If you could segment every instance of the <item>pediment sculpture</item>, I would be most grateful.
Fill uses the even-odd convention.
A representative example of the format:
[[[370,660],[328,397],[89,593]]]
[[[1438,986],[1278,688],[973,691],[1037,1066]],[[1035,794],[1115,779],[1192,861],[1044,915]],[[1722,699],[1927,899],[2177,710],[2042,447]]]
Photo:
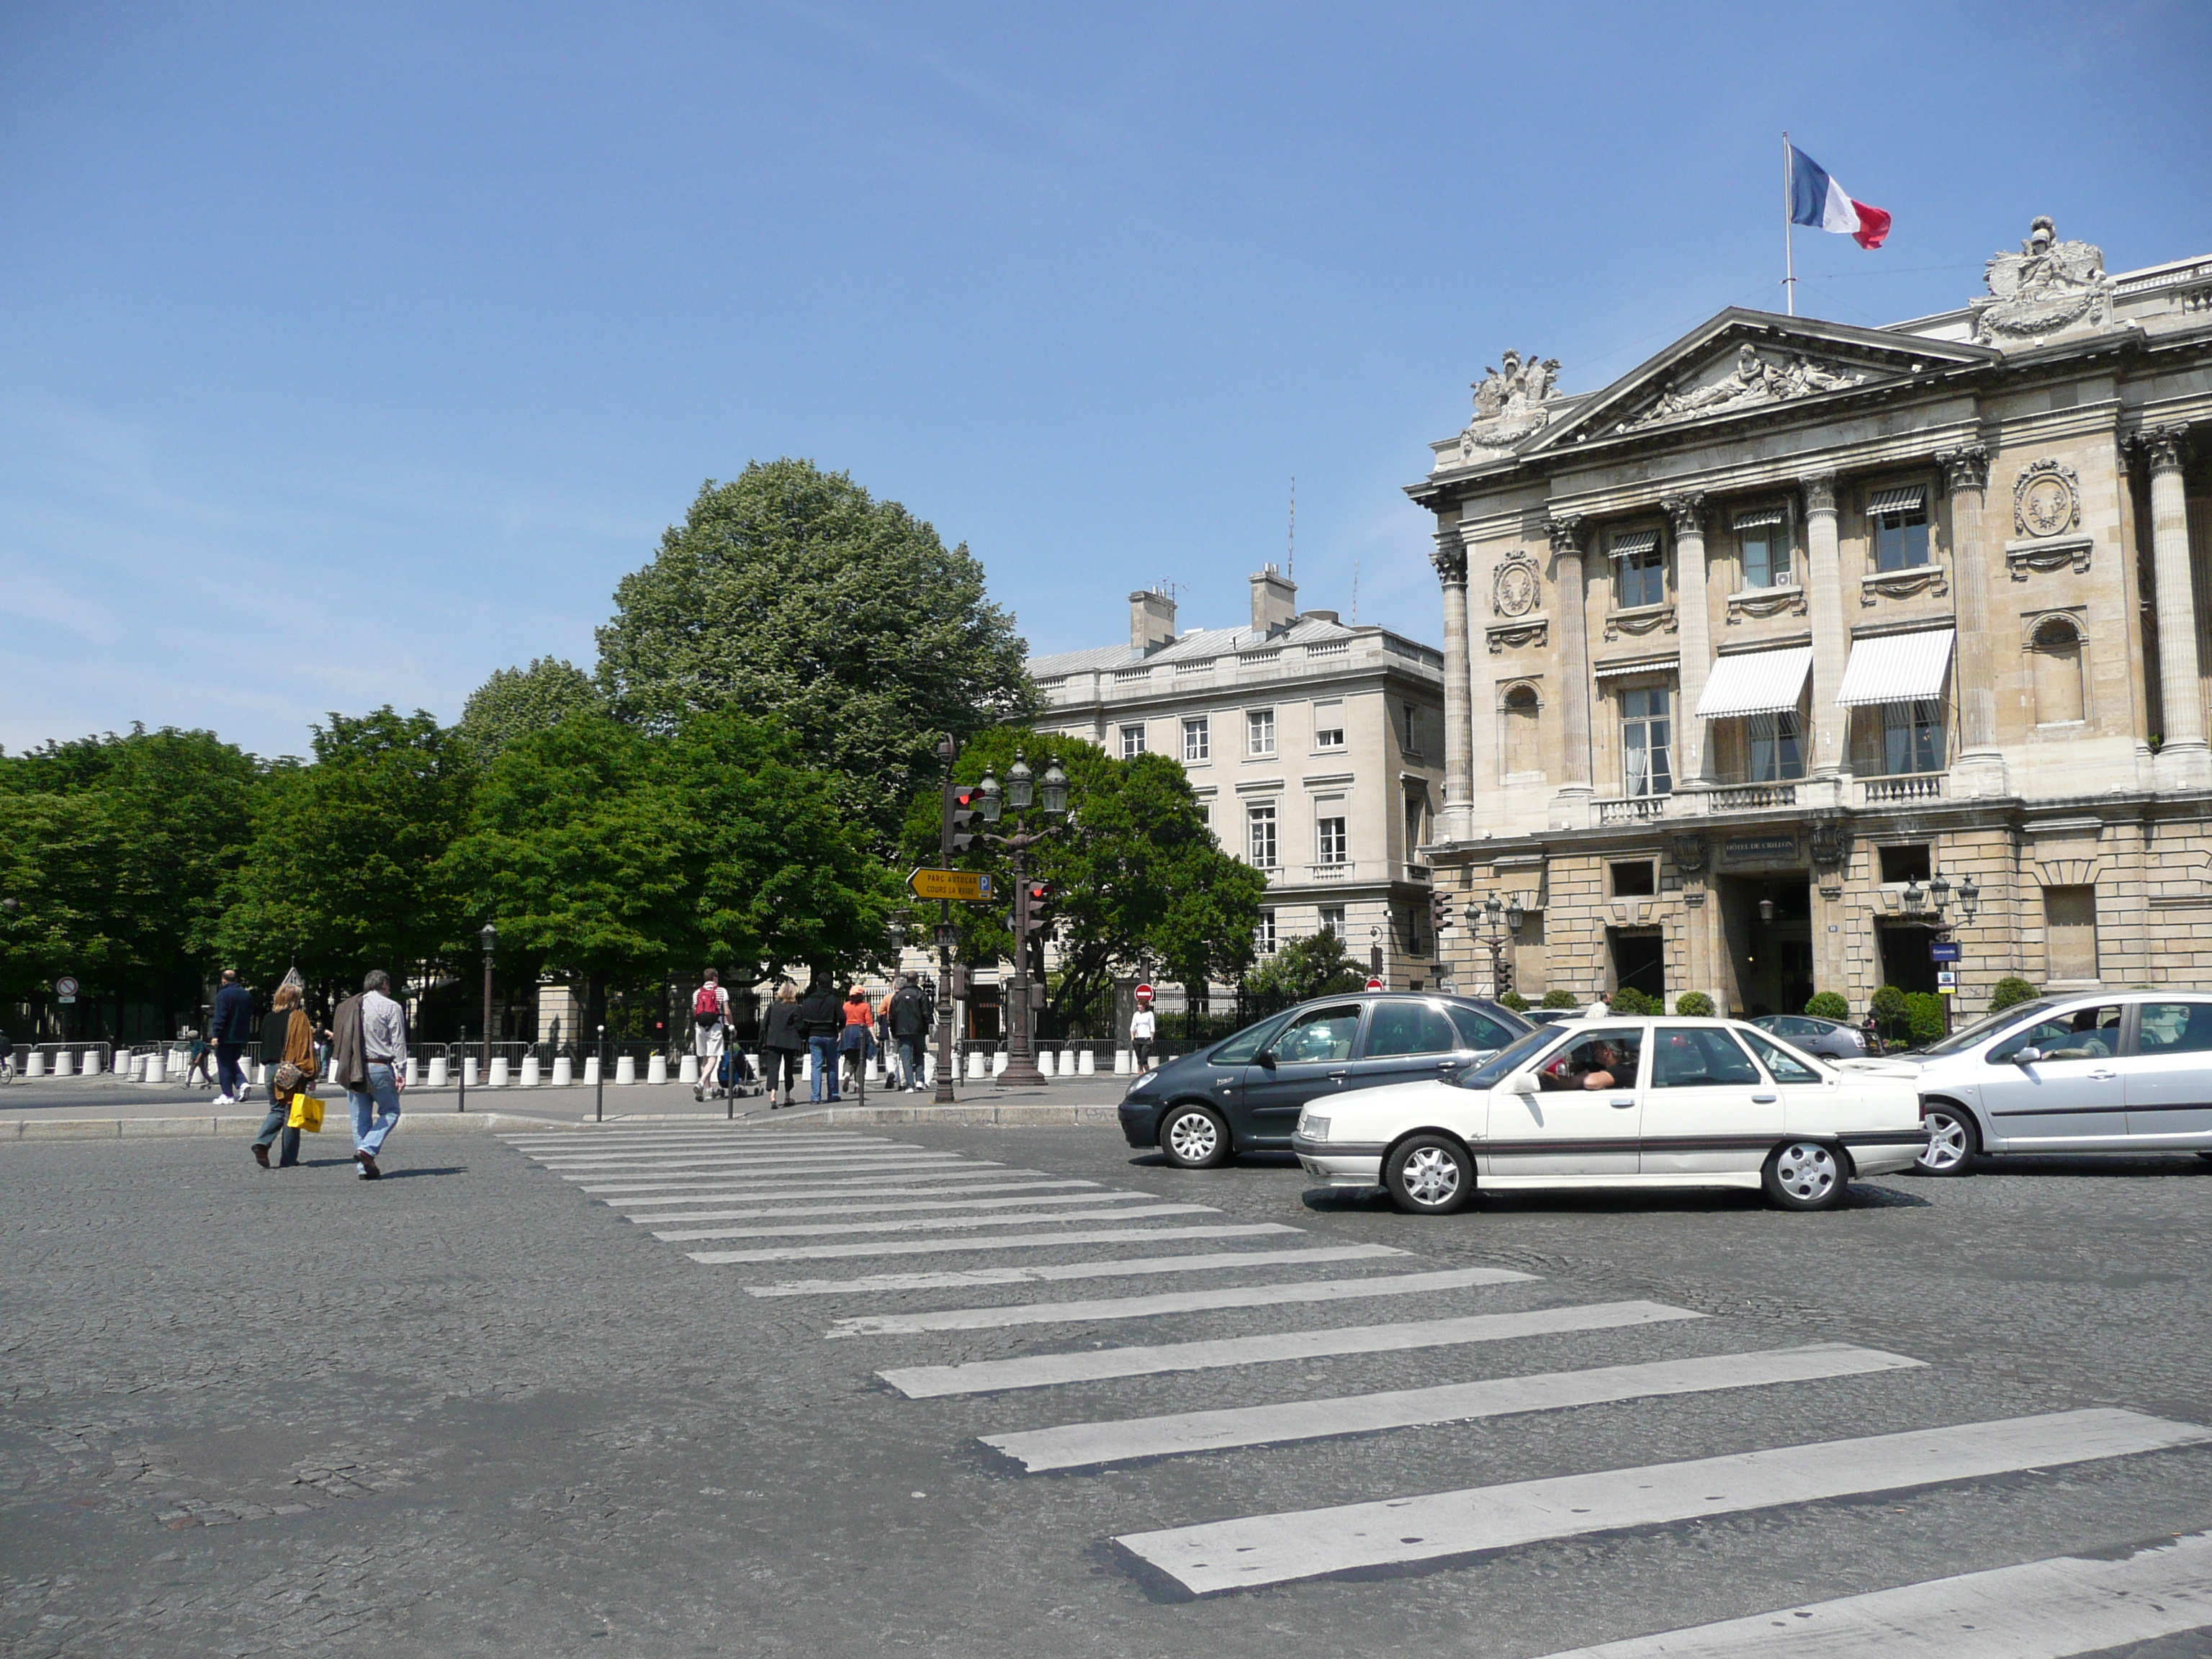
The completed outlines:
[[[1474,384],[1474,416],[1460,438],[1461,459],[1467,462],[1481,454],[1507,452],[1548,423],[1553,410],[1547,406],[1558,398],[1556,385],[1559,360],[1526,356],[1509,349],[1504,355],[1503,368],[1486,368],[1485,380]]]
[[[1801,353],[1771,358],[1747,343],[1739,346],[1732,366],[1717,378],[1700,382],[1700,375],[1692,374],[1668,387],[1647,410],[1621,423],[1617,429],[1626,432],[1666,421],[1722,413],[1858,386],[1868,378],[1863,372],[1826,366]]]
[[[2057,240],[2052,219],[2041,216],[2032,221],[2031,234],[2017,252],[1999,252],[1988,260],[1984,271],[1988,295],[1972,302],[1978,341],[1996,344],[2033,344],[2069,328],[2104,325],[2111,320],[2114,286],[2104,271],[2102,250],[2083,240]]]

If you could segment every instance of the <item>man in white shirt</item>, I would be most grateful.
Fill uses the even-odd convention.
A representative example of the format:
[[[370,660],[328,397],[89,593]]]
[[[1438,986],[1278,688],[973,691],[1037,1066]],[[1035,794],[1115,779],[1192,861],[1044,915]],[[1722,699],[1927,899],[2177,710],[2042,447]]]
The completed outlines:
[[[695,1086],[695,1101],[703,1101],[708,1087],[722,1093],[719,1073],[727,1032],[730,1001],[727,991],[720,986],[718,970],[708,969],[693,995],[695,1052],[699,1062],[699,1079]]]

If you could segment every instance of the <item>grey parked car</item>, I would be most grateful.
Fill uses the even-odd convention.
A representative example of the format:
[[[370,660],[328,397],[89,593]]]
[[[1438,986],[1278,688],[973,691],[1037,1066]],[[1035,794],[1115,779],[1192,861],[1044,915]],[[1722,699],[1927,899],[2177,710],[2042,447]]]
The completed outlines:
[[[1120,1121],[1129,1146],[1160,1148],[1172,1164],[1192,1169],[1219,1165],[1240,1149],[1288,1147],[1305,1104],[1350,1091],[1449,1074],[1508,1046],[1532,1027],[1512,1012],[1487,1000],[1444,994],[1375,993],[1317,998],[1263,1020],[1207,1049],[1184,1056],[1138,1079],[1119,1106]]]
[[[1754,1019],[1749,1023],[1784,1039],[1802,1051],[1823,1058],[1844,1059],[1863,1057],[1869,1052],[1862,1032],[1851,1025],[1810,1015],[1772,1015]]]

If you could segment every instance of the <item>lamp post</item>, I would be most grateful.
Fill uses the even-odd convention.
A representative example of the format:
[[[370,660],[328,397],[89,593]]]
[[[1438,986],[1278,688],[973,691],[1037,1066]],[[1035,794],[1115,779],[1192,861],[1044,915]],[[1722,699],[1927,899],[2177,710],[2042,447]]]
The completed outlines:
[[[1009,851],[1014,883],[1013,970],[1011,981],[1012,1005],[1008,1010],[1008,1064],[998,1080],[1005,1085],[1042,1085],[1045,1079],[1035,1063],[1028,946],[1032,927],[1026,859],[1030,849],[1060,830],[1067,817],[1067,778],[1055,756],[1041,779],[1036,779],[1019,750],[1003,787],[988,771],[980,787],[981,817],[987,824],[999,824],[1009,807],[1013,814],[1011,836],[985,833],[983,839]],[[1057,821],[1034,830],[1028,828],[1028,816],[1033,806],[1042,817]]]
[[[482,1064],[485,1079],[489,1081],[489,1073],[492,1020],[493,969],[497,936],[495,927],[488,921],[479,933],[483,958],[483,1032],[482,1048]]]
[[[1525,919],[1525,912],[1516,896],[1502,902],[1492,890],[1475,910],[1480,920],[1475,933],[1475,942],[1488,949],[1492,958],[1492,997],[1501,997],[1512,990],[1511,972],[1505,963],[1505,951],[1513,942]]]

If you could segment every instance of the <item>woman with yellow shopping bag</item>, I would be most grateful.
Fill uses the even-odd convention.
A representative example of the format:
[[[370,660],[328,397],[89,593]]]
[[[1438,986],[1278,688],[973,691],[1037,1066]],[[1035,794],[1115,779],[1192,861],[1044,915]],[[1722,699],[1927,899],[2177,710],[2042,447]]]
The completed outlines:
[[[321,1103],[308,1092],[316,1075],[313,1025],[301,1006],[301,988],[295,975],[289,975],[274,996],[272,1012],[264,1018],[260,1057],[269,1070],[270,1109],[252,1149],[256,1160],[264,1168],[271,1167],[268,1151],[281,1132],[283,1138],[278,1168],[298,1165],[301,1129],[320,1130]]]

